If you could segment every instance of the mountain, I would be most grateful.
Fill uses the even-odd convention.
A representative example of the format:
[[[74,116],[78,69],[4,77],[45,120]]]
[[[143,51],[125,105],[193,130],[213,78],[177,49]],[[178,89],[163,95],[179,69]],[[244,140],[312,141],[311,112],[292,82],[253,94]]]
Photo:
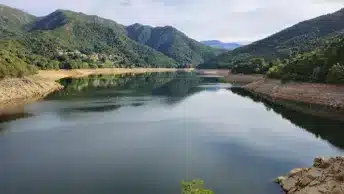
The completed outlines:
[[[155,67],[160,66],[175,66],[176,62],[160,53],[144,45],[139,44],[126,36],[124,26],[121,25],[113,21],[95,16],[86,15],[86,14],[63,10],[58,10],[38,20],[31,25],[31,32],[42,32],[47,34],[47,36],[52,36],[62,44],[61,47],[66,46],[72,49],[78,50],[85,54],[90,53],[94,53],[105,54],[112,62],[124,65],[145,66],[151,66]]]
[[[0,4],[0,38],[3,38],[9,36],[13,36],[18,34],[24,32],[26,25],[32,22],[36,19],[36,17],[23,11]]]
[[[232,50],[241,46],[241,44],[237,43],[224,43],[218,40],[208,40],[206,41],[201,41],[201,43],[212,47],[215,48],[225,49],[228,50]]]
[[[31,30],[51,30],[59,26],[61,26],[65,25],[69,23],[76,22],[84,23],[95,24],[103,25],[104,27],[108,27],[120,32],[124,34],[125,32],[124,26],[113,21],[108,19],[102,18],[98,16],[94,15],[89,15],[79,12],[79,13],[68,10],[65,10],[59,9],[54,12],[44,17],[42,17],[35,21],[31,26]]]
[[[295,25],[270,36],[266,38],[245,46],[240,47],[232,51],[220,55],[200,65],[200,68],[230,68],[235,61],[241,61],[248,60],[255,57],[262,57],[266,60],[285,59],[304,52],[308,52],[324,45],[333,37],[344,32],[344,8],[334,13],[325,15],[309,20],[301,22]]]
[[[223,52],[223,50],[219,49],[215,49],[208,46],[202,44],[188,37],[184,34],[178,30],[170,26],[160,27],[153,27],[136,23],[132,25],[126,27],[127,35],[132,39],[138,42],[138,43],[147,45],[150,47],[163,53],[171,58],[175,59],[178,63],[183,64],[192,64],[196,65],[201,63],[214,57]]]
[[[36,17],[22,11],[2,5],[0,9],[1,14],[0,21],[1,36],[0,37],[0,57],[6,60],[1,60],[0,69],[0,78],[7,74],[12,76],[26,74],[28,67],[33,65],[41,69],[52,68],[63,68],[67,69],[74,68],[116,67],[177,67],[178,63],[162,53],[153,49],[148,46],[138,43],[127,36],[125,27],[113,21],[96,16],[88,15],[66,10],[58,10],[43,17]]]

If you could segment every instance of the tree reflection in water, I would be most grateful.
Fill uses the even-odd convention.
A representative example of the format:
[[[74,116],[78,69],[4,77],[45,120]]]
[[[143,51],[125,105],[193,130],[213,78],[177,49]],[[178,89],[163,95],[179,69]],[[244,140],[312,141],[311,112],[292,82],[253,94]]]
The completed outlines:
[[[256,102],[260,102],[264,104],[268,110],[272,110],[276,113],[280,115],[291,122],[295,125],[304,129],[312,133],[316,136],[328,141],[333,145],[339,148],[344,149],[344,115],[338,111],[338,113],[321,107],[312,106],[305,104],[287,101],[279,101],[273,102],[264,98],[247,91],[240,88],[231,88],[232,92],[241,96],[249,98]]]

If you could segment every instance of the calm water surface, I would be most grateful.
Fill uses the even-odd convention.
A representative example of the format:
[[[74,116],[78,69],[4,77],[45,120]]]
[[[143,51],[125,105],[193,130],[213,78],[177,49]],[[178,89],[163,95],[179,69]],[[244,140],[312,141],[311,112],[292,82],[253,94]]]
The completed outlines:
[[[272,182],[274,178],[287,172],[293,168],[311,165],[313,158],[319,155],[328,156],[343,154],[344,144],[343,122],[327,119],[298,112],[286,107],[265,102],[226,83],[221,83],[219,78],[203,78],[191,73],[151,73],[153,74],[109,76],[93,76],[86,78],[61,80],[65,90],[52,94],[44,100],[18,108],[10,115],[0,117],[0,193],[9,194],[36,194],[41,193],[62,194],[180,194],[180,180],[203,179],[207,187],[214,190],[216,194],[267,194],[280,193],[279,187]]]

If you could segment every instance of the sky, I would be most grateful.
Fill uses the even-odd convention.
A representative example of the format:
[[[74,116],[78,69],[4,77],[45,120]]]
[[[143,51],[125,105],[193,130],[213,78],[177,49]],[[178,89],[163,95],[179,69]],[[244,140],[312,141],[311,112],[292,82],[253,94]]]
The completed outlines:
[[[220,40],[226,42],[249,42],[261,39],[306,19],[310,19],[325,14],[334,12],[344,7],[344,0],[81,0],[0,0],[0,3],[21,9],[35,15],[40,16],[46,15],[58,9],[67,9],[88,14],[92,14],[113,20],[124,25],[129,25],[135,23],[139,23],[154,26],[163,26],[168,25],[173,26],[180,30],[190,37],[199,40]]]

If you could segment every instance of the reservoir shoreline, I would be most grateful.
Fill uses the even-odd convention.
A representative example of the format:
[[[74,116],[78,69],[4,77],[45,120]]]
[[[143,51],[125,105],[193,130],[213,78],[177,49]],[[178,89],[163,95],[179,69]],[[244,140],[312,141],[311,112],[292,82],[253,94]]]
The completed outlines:
[[[253,93],[260,95],[270,100],[285,100],[317,105],[323,106],[338,111],[344,110],[344,86],[340,85],[294,82],[282,83],[282,81],[273,79],[266,78],[262,75],[231,74],[228,70],[197,70],[198,73],[206,75],[218,75],[223,76],[225,81],[237,84],[242,88]],[[40,70],[37,74],[21,78],[7,78],[0,80],[0,110],[10,105],[17,104],[23,104],[34,99],[36,100],[42,98],[52,92],[64,88],[60,84],[56,82],[57,80],[68,77],[82,77],[99,74],[114,74],[136,73],[159,72],[173,72],[181,69],[164,68],[100,68],[98,69],[84,69],[62,70]],[[182,69],[184,71],[189,71],[193,69]]]
[[[327,108],[336,112],[340,112],[344,111],[344,86],[338,85],[311,83],[307,83],[293,82],[283,83],[279,80],[269,79],[260,74],[254,75],[232,74],[227,70],[197,70],[198,74],[222,76],[225,81],[237,84],[243,89],[270,101],[290,101],[299,102],[311,105],[315,105]],[[193,69],[152,68],[100,68],[98,69],[84,69],[62,70],[40,70],[37,74],[20,78],[7,78],[0,80],[0,115],[8,107],[19,105],[38,100],[55,91],[64,88],[57,81],[60,79],[70,77],[83,77],[91,75],[104,74],[103,75],[132,73],[135,74],[151,72],[159,72],[192,71]]]
[[[244,80],[248,81],[242,85],[242,88],[247,91],[260,96],[269,101],[276,102],[291,101],[309,104],[310,107],[319,106],[325,108],[314,111],[317,115],[321,115],[333,119],[342,119],[342,117],[336,117],[336,115],[343,114],[344,106],[344,86],[338,85],[311,83],[302,83],[294,82],[282,83],[282,80],[269,79],[259,75],[251,76],[240,75],[240,81]],[[314,159],[313,166],[310,168],[297,168],[292,170],[285,176],[278,177],[276,181],[287,194],[316,194],[329,193],[337,194],[344,192],[344,168],[343,157],[335,157],[327,159],[318,157]],[[226,79],[238,80],[236,77],[229,74]],[[301,112],[307,112],[307,109],[300,109]],[[290,108],[297,110],[297,106]]]
[[[77,132],[90,125],[89,132],[95,131],[94,128],[103,125],[105,120],[94,123],[87,116],[91,115],[98,116],[96,120],[109,113],[118,113],[118,111],[129,110],[131,121],[137,121],[136,117],[131,115],[141,115],[155,109],[155,106],[141,106],[146,105],[146,94],[166,105],[164,110],[171,111],[171,102],[169,98],[175,94],[182,96],[175,99],[187,103],[174,103],[174,106],[186,106],[178,110],[186,110],[186,107],[193,104],[194,106],[205,108],[205,101],[209,107],[214,107],[215,104],[218,109],[212,109],[212,112],[222,113],[217,115],[209,115],[209,111],[204,109],[203,113],[196,116],[201,120],[206,119],[209,125],[203,129],[210,129],[212,133],[218,133],[220,127],[223,131],[231,130],[230,125],[224,126],[228,118],[232,118],[232,122],[240,120],[241,115],[245,115],[245,113],[236,114],[239,111],[246,111],[246,114],[251,112],[251,103],[256,104],[254,107],[259,111],[250,116],[250,120],[257,117],[257,120],[252,123],[252,130],[242,139],[248,139],[258,128],[258,133],[265,132],[260,138],[255,138],[251,146],[256,146],[257,141],[265,142],[267,136],[271,136],[275,129],[285,132],[285,134],[279,134],[270,138],[272,146],[280,147],[274,151],[288,155],[288,150],[292,150],[289,155],[297,151],[298,147],[288,144],[298,138],[299,133],[305,137],[299,145],[309,148],[296,153],[300,153],[291,160],[296,163],[287,164],[284,169],[276,173],[253,170],[254,174],[259,174],[264,180],[271,180],[265,183],[259,183],[257,188],[261,187],[261,184],[266,184],[267,187],[273,186],[280,191],[274,183],[271,181],[276,176],[288,172],[290,169],[301,166],[298,160],[301,159],[310,161],[316,156],[315,154],[326,155],[329,152],[321,151],[321,147],[331,152],[328,155],[341,155],[326,144],[321,144],[317,141],[309,141],[310,133],[321,139],[322,142],[327,142],[334,146],[343,149],[343,144],[340,141],[341,133],[331,133],[331,130],[338,130],[343,122],[324,122],[322,119],[313,116],[326,117],[338,121],[331,109],[328,112],[322,112],[317,109],[315,105],[299,102],[282,100],[283,98],[273,97],[272,91],[280,94],[283,87],[290,87],[292,83],[284,84],[277,80],[266,79],[261,75],[233,75],[224,71],[212,71],[209,77],[221,76],[221,78],[208,79],[192,73],[192,77],[174,77],[174,72],[171,78],[160,78],[160,74],[134,75],[145,72],[188,71],[186,69],[111,69],[107,72],[106,69],[96,69],[96,70],[83,69],[83,70],[49,70],[49,71],[41,71],[38,74],[22,78],[9,78],[0,81],[1,99],[7,99],[7,105],[15,105],[18,102],[17,109],[5,108],[7,112],[4,116],[0,110],[3,121],[10,122],[2,125],[3,131],[22,127],[22,130],[26,130],[26,126],[34,125],[31,128],[35,129],[42,126],[42,129],[47,127],[45,123],[40,123],[46,116],[57,115],[57,117],[52,117],[51,121],[65,122],[64,124],[54,126],[56,129],[63,128],[70,124],[70,116],[75,113],[72,122],[76,125],[70,126],[71,129],[78,134],[86,134]],[[280,177],[276,181],[289,193],[329,193],[338,192],[334,190],[334,184],[336,188],[340,188],[344,179],[341,172],[344,172],[342,165],[342,158],[334,158],[329,160],[316,158],[314,168],[295,169],[285,177]],[[97,79],[92,80],[98,76],[92,77],[91,81],[87,78],[85,83],[83,79],[72,80],[69,84],[64,82],[65,89],[48,97],[49,107],[46,107],[47,104],[39,102],[32,106],[34,110],[22,105],[39,99],[56,90],[64,88],[56,81],[62,78],[87,76],[96,74],[128,74],[122,76],[114,76],[114,81],[104,82],[104,85],[94,83],[102,83],[103,76],[99,76],[99,82]],[[265,171],[270,171],[270,164],[275,164],[276,168],[285,165],[286,158],[274,158],[269,165],[269,160],[262,162],[258,160],[257,163],[246,158],[251,157],[250,154],[242,156],[248,162],[245,165],[250,169],[256,169],[258,164],[267,164]],[[128,116],[111,115],[108,117],[112,121],[102,129],[111,131],[115,124],[119,128],[123,127],[126,131],[129,126],[117,121],[127,121]],[[224,84],[223,87],[228,87],[228,84],[224,84],[224,80],[235,83],[228,91],[214,92],[212,84]],[[141,98],[137,99],[137,93],[128,93],[128,89],[135,91],[142,88],[143,86],[152,85],[143,93],[140,93]],[[70,134],[54,134],[58,136],[63,135],[56,139],[54,135],[50,141],[61,138],[64,141],[70,139]],[[232,127],[233,132],[239,132],[247,128],[247,126]],[[194,125],[195,133],[202,129],[204,123]],[[224,154],[218,154],[219,161],[224,161],[223,155],[231,148],[226,146]],[[182,122],[188,118],[183,115],[180,117],[180,111],[175,112]],[[263,146],[260,148],[269,156],[272,151]],[[195,94],[190,88],[195,88],[197,85],[207,86],[210,84],[209,88],[197,87]],[[181,139],[185,133],[181,128],[182,135],[170,142],[174,145],[176,140]],[[31,117],[20,122],[11,122],[18,118]],[[151,125],[151,118],[147,119],[148,122],[147,130],[155,127]],[[46,150],[61,146],[61,142],[55,141],[56,144]],[[85,137],[87,141],[78,141],[88,144],[90,137],[87,132]],[[228,165],[228,161],[221,163],[223,165],[213,164],[222,168]],[[146,146],[148,142],[153,142],[149,138],[139,147]],[[176,124],[174,116],[166,122]],[[308,151],[314,148],[316,150],[319,149],[320,151],[308,154]],[[203,167],[201,169],[209,169],[209,172],[217,172],[211,168]],[[36,142],[36,133],[29,142]],[[258,179],[249,179],[247,182],[256,182]],[[172,126],[173,128],[179,128],[185,124]],[[223,113],[217,110],[223,110],[222,106],[227,106]],[[166,100],[161,101],[162,91]],[[147,146],[147,152],[151,152],[151,146]],[[135,101],[127,98],[132,98],[132,94],[135,95]],[[283,120],[288,120],[280,125],[276,125]],[[132,129],[141,128],[132,124]],[[30,138],[30,133],[27,133],[24,138]],[[166,140],[170,141],[171,136],[165,136]],[[186,147],[177,148],[184,152]],[[108,156],[112,156],[113,153],[111,149]],[[119,161],[114,157],[112,163]],[[222,120],[216,120],[215,125],[213,121],[221,117]],[[87,146],[80,146],[80,151]],[[247,177],[254,177],[248,172]],[[156,119],[156,114],[154,113],[151,116]],[[327,188],[314,191],[320,187]],[[191,103],[185,100],[196,100]],[[239,150],[238,153],[242,150],[235,148],[232,151]],[[247,121],[247,118],[242,118],[243,122]],[[113,142],[113,138],[109,138],[109,142]],[[212,119],[207,120],[209,116],[213,116]],[[282,141],[276,141],[276,138],[280,138]],[[182,153],[181,158],[188,152]],[[81,96],[82,103],[78,103]],[[88,113],[78,117],[81,113]],[[166,127],[157,126],[157,129]],[[326,128],[326,126],[339,126]],[[254,101],[246,100],[247,97]],[[152,77],[152,80],[144,76]],[[204,98],[200,101],[198,97]],[[270,88],[277,88],[277,91]],[[13,95],[13,99],[8,96]],[[156,134],[155,129],[152,134]],[[91,135],[103,140],[95,135]],[[236,165],[241,166],[241,162]],[[214,140],[218,141],[217,136]],[[104,137],[110,134],[104,134]]]
[[[224,76],[225,81],[237,84],[242,88],[253,93],[261,95],[271,100],[285,100],[306,103],[312,105],[320,105],[329,108],[342,111],[344,108],[344,85],[325,84],[317,83],[295,82],[290,82],[284,83],[280,80],[267,78],[262,75],[258,74],[251,75],[241,74],[232,74],[227,70],[199,70],[199,74],[216,74]]]
[[[83,69],[61,70],[40,70],[37,74],[23,77],[21,78],[7,78],[0,80],[0,115],[6,114],[9,107],[13,107],[17,106],[38,100],[43,98],[49,94],[57,90],[63,89],[63,86],[57,82],[60,79],[70,77],[85,77],[91,75],[100,75],[98,74],[109,75],[122,74],[131,73],[136,74],[152,72],[172,72],[177,71],[180,69],[166,68],[104,68],[98,69]],[[184,72],[189,70],[183,69]]]
[[[344,107],[344,86],[340,85],[292,82],[284,83],[280,80],[266,78],[262,75],[254,75],[232,74],[228,71],[219,71],[224,77],[225,81],[231,82],[239,85],[239,88],[252,94],[247,95],[255,95],[267,101],[284,105],[287,104],[286,107],[302,112],[308,112],[307,108],[301,108],[293,105],[290,107],[288,102],[307,103],[311,109],[313,106],[325,108],[323,109],[316,110],[316,115],[319,115],[333,119],[341,119],[342,117],[336,117],[336,115],[343,113]],[[279,184],[284,191],[289,194],[321,194],[326,193],[337,194],[344,193],[344,159],[343,155],[338,157],[332,157],[327,159],[319,157],[315,157],[312,168],[297,168],[290,171],[287,175],[278,177],[275,181]],[[207,71],[201,71],[200,73],[207,74]],[[214,74],[214,70],[209,72],[209,74]]]

